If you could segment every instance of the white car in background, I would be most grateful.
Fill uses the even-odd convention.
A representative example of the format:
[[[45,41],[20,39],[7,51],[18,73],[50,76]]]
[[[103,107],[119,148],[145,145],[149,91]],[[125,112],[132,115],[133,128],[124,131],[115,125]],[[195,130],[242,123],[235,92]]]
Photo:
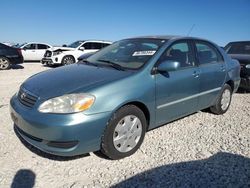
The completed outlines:
[[[41,62],[43,64],[50,66],[56,64],[68,65],[77,62],[78,58],[83,55],[86,54],[92,54],[97,51],[111,44],[111,42],[110,41],[98,40],[80,40],[82,41],[77,41],[71,44],[66,47],[54,47],[50,49],[48,49],[44,55],[44,57]]]
[[[47,49],[52,48],[52,46],[48,44],[44,43],[41,43],[32,42],[28,43],[25,43],[18,46],[16,46],[16,47],[21,49],[24,60],[25,61],[41,61],[41,60],[44,56],[45,53]]]

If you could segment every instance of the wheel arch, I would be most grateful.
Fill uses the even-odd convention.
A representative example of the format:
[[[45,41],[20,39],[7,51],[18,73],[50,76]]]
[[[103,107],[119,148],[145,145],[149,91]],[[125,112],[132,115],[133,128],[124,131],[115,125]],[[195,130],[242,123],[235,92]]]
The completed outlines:
[[[63,62],[64,58],[69,56],[73,58],[74,59],[74,63],[76,63],[76,59],[73,55],[69,54],[67,54],[63,56],[61,60],[61,64],[63,64]]]
[[[231,88],[233,92],[234,90],[234,86],[235,88],[234,83],[234,81],[230,80],[229,80],[225,83],[228,84]]]
[[[139,101],[130,101],[132,102],[128,102],[121,105],[114,111],[116,111],[124,106],[129,105],[133,105],[139,108],[144,113],[147,123],[147,129],[145,130],[148,130],[150,123],[150,118],[151,118],[149,109],[148,108],[145,104]]]

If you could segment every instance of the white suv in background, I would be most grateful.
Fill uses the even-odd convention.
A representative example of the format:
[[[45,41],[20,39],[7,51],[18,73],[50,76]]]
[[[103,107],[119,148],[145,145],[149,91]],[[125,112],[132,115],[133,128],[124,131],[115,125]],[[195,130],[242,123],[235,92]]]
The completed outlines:
[[[95,52],[106,46],[110,45],[111,43],[110,41],[96,40],[84,40],[80,41],[77,41],[71,44],[66,47],[54,47],[51,49],[47,50],[41,62],[43,64],[45,64],[49,66],[51,65],[58,64],[67,65],[75,63],[79,57],[85,54],[90,54]]]
[[[52,48],[52,46],[48,44],[42,43],[31,42],[29,43],[25,43],[21,45],[17,46],[16,47],[21,49],[24,60],[25,61],[41,61],[41,60],[44,56],[45,53],[47,49]]]

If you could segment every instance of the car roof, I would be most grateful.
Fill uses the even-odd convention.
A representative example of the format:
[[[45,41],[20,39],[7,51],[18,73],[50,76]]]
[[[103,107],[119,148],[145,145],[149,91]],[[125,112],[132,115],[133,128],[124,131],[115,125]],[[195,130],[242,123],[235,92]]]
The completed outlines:
[[[42,42],[27,42],[23,43],[23,45],[32,44],[43,44],[51,46],[50,44]]]
[[[153,35],[151,36],[146,36],[132,37],[128,39],[132,39],[141,38],[156,39],[161,39],[165,40],[176,39],[191,39],[198,40],[202,40],[209,41],[207,40],[202,38],[194,37],[187,36],[171,35]]]
[[[231,41],[233,42],[230,42],[226,45],[230,44],[239,43],[250,43],[250,41]]]
[[[95,42],[108,43],[113,43],[111,41],[105,40],[89,39],[87,40],[77,40],[80,42]]]

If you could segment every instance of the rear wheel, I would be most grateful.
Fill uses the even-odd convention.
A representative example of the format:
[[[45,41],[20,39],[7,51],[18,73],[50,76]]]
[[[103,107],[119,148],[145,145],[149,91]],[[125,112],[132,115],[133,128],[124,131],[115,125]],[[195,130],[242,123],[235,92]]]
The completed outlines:
[[[64,65],[69,65],[75,63],[75,60],[73,56],[65,56],[64,58],[63,56],[62,63]]]
[[[144,113],[140,109],[133,105],[128,105],[119,109],[112,117],[108,123],[106,129],[102,138],[101,148],[101,152],[106,156],[111,159],[120,159],[131,155],[136,152],[142,143],[145,135],[147,123]]]
[[[211,107],[210,108],[211,112],[212,112],[219,115],[220,114],[224,114],[228,109],[231,103],[232,94],[232,90],[230,86],[227,84],[225,84],[223,88],[222,92],[219,97],[215,105]]]
[[[4,57],[0,57],[0,70],[6,70],[10,68],[10,61],[6,58]]]

